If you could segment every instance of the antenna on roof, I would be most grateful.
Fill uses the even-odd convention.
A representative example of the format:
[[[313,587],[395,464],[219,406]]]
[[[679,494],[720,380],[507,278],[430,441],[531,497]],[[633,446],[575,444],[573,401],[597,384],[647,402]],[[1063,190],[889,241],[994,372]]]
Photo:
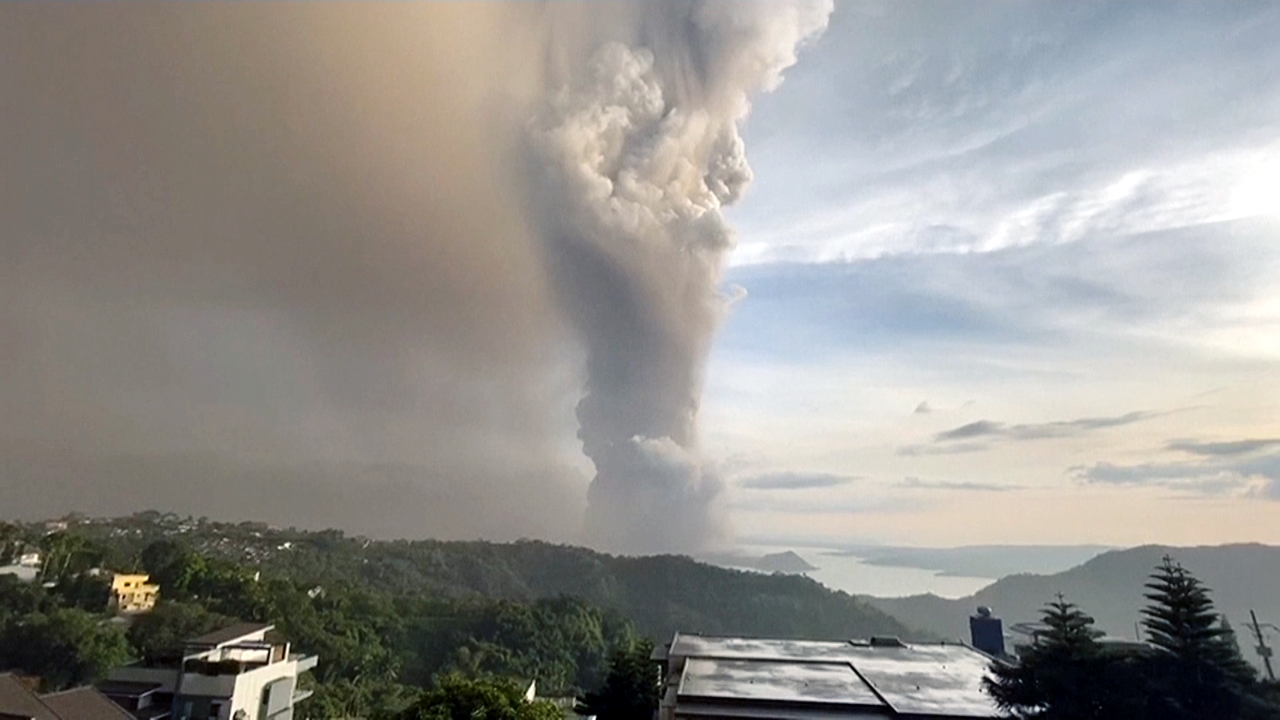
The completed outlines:
[[[1276,679],[1271,663],[1272,649],[1267,645],[1255,612],[1251,608],[1250,612],[1253,628],[1258,644],[1256,648],[1256,652],[1263,660],[1269,678],[1273,683]],[[1267,626],[1274,628],[1274,626]]]

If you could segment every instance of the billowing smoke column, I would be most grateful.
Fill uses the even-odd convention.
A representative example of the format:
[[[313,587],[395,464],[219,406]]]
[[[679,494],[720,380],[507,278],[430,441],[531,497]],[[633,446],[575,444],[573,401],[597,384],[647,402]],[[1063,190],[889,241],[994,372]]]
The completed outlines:
[[[586,531],[594,543],[631,552],[690,550],[712,545],[723,532],[715,509],[722,481],[698,453],[697,420],[702,367],[725,302],[717,293],[717,280],[733,238],[720,209],[738,199],[752,179],[739,130],[753,93],[770,90],[780,82],[782,71],[795,62],[798,47],[824,30],[832,5],[827,2],[713,2],[656,4],[639,19],[638,47],[610,41],[593,52],[587,69],[555,93],[531,124],[536,213],[554,283],[586,349],[586,392],[577,409],[580,440],[597,473],[589,489]]]
[[[750,178],[737,129],[752,94],[773,87],[801,44],[825,25],[829,3],[656,1],[650,2],[0,4],[0,98],[21,112],[0,113],[0,515],[40,518],[72,511],[112,515],[146,508],[400,537],[576,540],[584,484],[573,429],[599,472],[590,490],[590,541],[630,552],[693,548],[713,538],[717,480],[699,458],[695,429],[701,365],[723,304],[714,291],[730,236],[719,209],[737,198]],[[581,347],[587,360],[585,398],[575,375]]]

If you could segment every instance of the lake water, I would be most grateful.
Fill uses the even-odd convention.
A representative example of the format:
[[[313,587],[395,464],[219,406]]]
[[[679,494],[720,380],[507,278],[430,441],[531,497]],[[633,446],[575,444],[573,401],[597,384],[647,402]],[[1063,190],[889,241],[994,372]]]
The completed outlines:
[[[928,593],[951,599],[967,596],[994,582],[994,578],[943,575],[933,570],[903,567],[870,565],[853,556],[827,554],[835,551],[825,548],[786,547],[745,545],[740,548],[743,553],[760,555],[791,550],[818,569],[804,574],[831,588],[854,594],[862,594],[883,597],[897,597]]]

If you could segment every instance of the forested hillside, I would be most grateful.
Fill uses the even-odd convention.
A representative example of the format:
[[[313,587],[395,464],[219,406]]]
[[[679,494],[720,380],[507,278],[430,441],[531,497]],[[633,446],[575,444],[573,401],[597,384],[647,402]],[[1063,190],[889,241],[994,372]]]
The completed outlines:
[[[312,532],[273,529],[259,524],[225,524],[146,513],[113,520],[71,520],[65,529],[8,526],[2,549],[39,547],[45,555],[41,583],[24,585],[12,578],[0,578],[0,668],[56,677],[57,687],[87,681],[125,656],[142,657],[172,652],[182,640],[236,619],[276,623],[301,651],[320,655],[315,702],[325,704],[325,714],[358,715],[395,709],[446,672],[473,677],[512,676],[536,679],[542,693],[578,693],[599,683],[611,653],[633,647],[643,635],[664,642],[674,631],[808,638],[864,637],[875,634],[910,635],[902,623],[858,600],[803,577],[726,570],[676,556],[631,558],[532,541],[503,544],[479,542],[375,542],[334,531]],[[161,587],[161,605],[127,630],[93,621],[105,608],[105,577],[87,573],[92,568],[147,571]],[[88,660],[90,648],[111,648]],[[32,627],[51,630],[32,637]]]
[[[523,601],[567,595],[616,611],[634,622],[641,633],[661,641],[676,632],[811,638],[865,637],[874,634],[910,635],[910,630],[894,618],[845,593],[833,591],[806,577],[736,571],[703,564],[682,556],[625,557],[600,553],[584,548],[528,540],[512,543],[421,541],[377,541],[348,537],[338,531],[313,532],[273,529],[257,523],[232,524],[190,520],[157,513],[144,513],[125,518],[80,522],[74,531],[94,540],[112,553],[109,562],[128,563],[156,539],[176,539],[202,554],[260,570],[269,575],[315,585],[337,584],[356,585],[380,594]]]

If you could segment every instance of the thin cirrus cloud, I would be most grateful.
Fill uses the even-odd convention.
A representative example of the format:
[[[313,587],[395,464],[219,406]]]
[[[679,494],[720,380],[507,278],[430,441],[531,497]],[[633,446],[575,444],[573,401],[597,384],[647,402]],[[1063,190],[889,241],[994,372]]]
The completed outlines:
[[[1010,426],[1003,423],[986,420],[979,420],[934,435],[934,442],[947,442],[957,440],[970,440],[978,438],[1020,441],[1072,437],[1091,431],[1128,425],[1155,417],[1159,414],[1147,411],[1136,411],[1113,417],[1094,417],[1034,424],[1022,424]]]
[[[896,455],[904,457],[918,457],[940,455],[956,455],[982,452],[990,448],[989,444],[978,442],[968,442],[939,445],[928,444],[924,445],[907,445],[897,448]]]
[[[1172,441],[1166,445],[1168,449],[1190,453],[1195,455],[1215,457],[1220,456],[1235,456],[1251,454],[1258,451],[1280,446],[1280,438],[1266,438],[1264,439],[1250,439],[1222,442],[1199,442],[1187,440]]]
[[[1096,231],[1115,236],[1185,226],[1259,210],[1262,198],[1253,179],[1260,150],[1269,138],[1280,77],[1274,70],[1280,54],[1273,41],[1280,13],[1271,6],[1170,6],[1148,2],[1004,6],[960,2],[941,6],[912,3],[850,2],[833,17],[830,30],[780,92],[793,102],[763,106],[753,120],[751,137],[760,177],[756,201],[739,212],[748,237],[737,254],[741,263],[869,257],[898,253],[979,252],[1038,243],[1071,242]]]
[[[992,442],[1013,441],[1024,441],[1069,438],[1100,430],[1128,425],[1157,417],[1162,414],[1149,411],[1136,411],[1117,416],[1082,418],[1064,421],[1055,421],[1043,423],[1010,425],[985,419],[972,422],[935,434],[931,443],[900,446],[895,454],[906,457],[915,457],[935,455],[954,455],[980,452],[990,449]]]
[[[831,488],[848,485],[862,479],[862,477],[825,473],[785,472],[774,472],[754,475],[740,479],[736,482],[737,487],[750,490],[800,490],[824,488]]]
[[[904,479],[900,486],[907,489],[957,491],[992,492],[1006,492],[1023,489],[1023,486],[966,481],[958,481],[954,482],[925,480],[918,477],[909,477]]]
[[[733,307],[716,347],[717,354],[775,362],[801,355],[806,361],[870,352],[902,355],[927,348],[1027,349],[1048,348],[1058,357],[1062,348],[1121,342],[1147,343],[1165,327],[1177,326],[1176,340],[1185,344],[1230,327],[1248,333],[1268,317],[1259,301],[1270,294],[1270,280],[1280,268],[1275,223],[1264,218],[1227,221],[1120,237],[1101,235],[1066,244],[1050,244],[962,254],[908,254],[826,263],[773,263],[732,267],[725,280],[746,293]]]
[[[1230,442],[1209,442],[1177,441],[1169,443],[1167,447],[1196,455],[1194,459],[1121,465],[1104,461],[1087,466],[1072,467],[1070,471],[1080,483],[1119,486],[1152,486],[1203,495],[1224,495],[1233,494],[1280,501],[1280,449],[1268,450],[1280,446],[1279,441],[1250,439]]]

